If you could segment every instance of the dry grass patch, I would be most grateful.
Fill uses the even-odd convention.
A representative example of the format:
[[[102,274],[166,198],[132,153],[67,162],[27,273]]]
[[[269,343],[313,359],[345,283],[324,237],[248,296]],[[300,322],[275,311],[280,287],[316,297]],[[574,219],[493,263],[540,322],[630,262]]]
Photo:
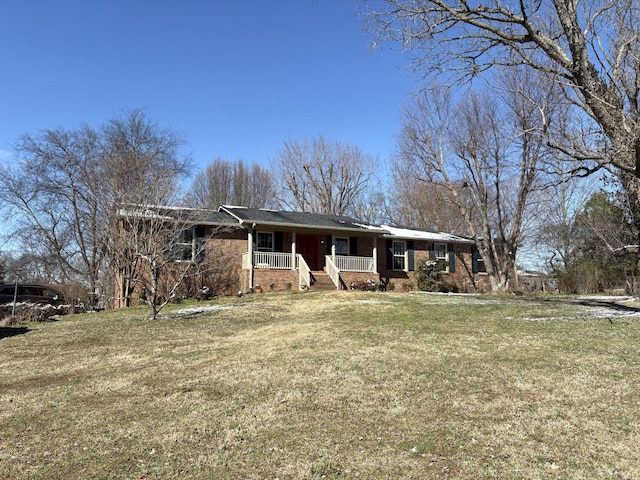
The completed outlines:
[[[67,317],[58,322],[30,325],[27,333],[0,338],[0,477],[12,479],[87,478],[212,478],[280,479],[329,478],[640,478],[639,430],[640,398],[640,331],[636,317],[594,318],[588,307],[566,299],[526,299],[349,292],[317,294],[268,294],[217,300],[213,309],[188,314],[178,305],[157,321],[145,320],[146,309]]]

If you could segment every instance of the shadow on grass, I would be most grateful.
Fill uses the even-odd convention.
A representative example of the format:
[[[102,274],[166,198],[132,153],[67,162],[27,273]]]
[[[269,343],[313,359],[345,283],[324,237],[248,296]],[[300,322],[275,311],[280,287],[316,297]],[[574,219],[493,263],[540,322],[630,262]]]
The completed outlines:
[[[1,339],[24,334],[28,332],[30,330],[26,327],[0,327],[0,341]]]
[[[588,307],[606,308],[613,311],[611,312],[618,315],[635,315],[640,314],[640,308],[630,306],[621,304],[613,300],[596,299],[587,298],[583,299],[577,299],[577,304]]]
[[[610,312],[609,322],[613,323],[614,318],[629,316],[640,315],[640,308],[619,303],[620,299],[612,297],[610,300],[605,297],[578,297],[576,298],[552,298],[544,299],[545,302],[576,305],[588,308],[594,308],[601,309],[602,312]]]

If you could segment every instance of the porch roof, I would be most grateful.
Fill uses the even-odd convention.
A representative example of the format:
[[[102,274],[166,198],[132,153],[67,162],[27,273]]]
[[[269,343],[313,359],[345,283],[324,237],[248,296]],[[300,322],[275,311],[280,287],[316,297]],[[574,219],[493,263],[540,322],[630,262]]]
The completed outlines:
[[[389,232],[381,226],[368,224],[346,216],[329,215],[305,212],[293,212],[224,205],[219,208],[219,212],[225,212],[234,217],[243,225],[265,225],[294,228],[348,231],[352,232],[372,234],[385,234]]]

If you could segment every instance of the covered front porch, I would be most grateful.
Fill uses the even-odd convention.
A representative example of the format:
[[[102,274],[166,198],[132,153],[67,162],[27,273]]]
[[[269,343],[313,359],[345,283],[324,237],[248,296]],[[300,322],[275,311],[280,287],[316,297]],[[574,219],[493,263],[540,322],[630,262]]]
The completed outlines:
[[[346,277],[352,274],[366,274],[377,279],[378,270],[376,241],[374,236],[342,236],[341,232],[329,234],[322,232],[303,232],[293,231],[278,232],[250,231],[248,237],[248,248],[242,258],[242,268],[248,272],[249,288],[263,287],[280,283],[279,287],[294,288],[301,290],[307,290],[323,284],[338,290],[348,288]]]

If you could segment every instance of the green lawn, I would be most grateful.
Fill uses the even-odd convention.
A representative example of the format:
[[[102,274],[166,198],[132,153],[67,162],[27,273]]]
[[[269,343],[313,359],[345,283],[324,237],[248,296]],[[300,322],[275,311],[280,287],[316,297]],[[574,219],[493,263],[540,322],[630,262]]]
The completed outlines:
[[[220,479],[435,479],[640,478],[640,318],[600,305],[585,306],[569,298],[519,298],[352,292],[296,294],[280,293],[224,298],[207,303],[172,306],[160,320],[147,320],[147,309],[133,309],[65,317],[56,322],[29,324],[26,331],[0,329],[0,479],[154,479],[177,478]],[[179,309],[206,306],[218,307],[198,313],[180,314]]]

